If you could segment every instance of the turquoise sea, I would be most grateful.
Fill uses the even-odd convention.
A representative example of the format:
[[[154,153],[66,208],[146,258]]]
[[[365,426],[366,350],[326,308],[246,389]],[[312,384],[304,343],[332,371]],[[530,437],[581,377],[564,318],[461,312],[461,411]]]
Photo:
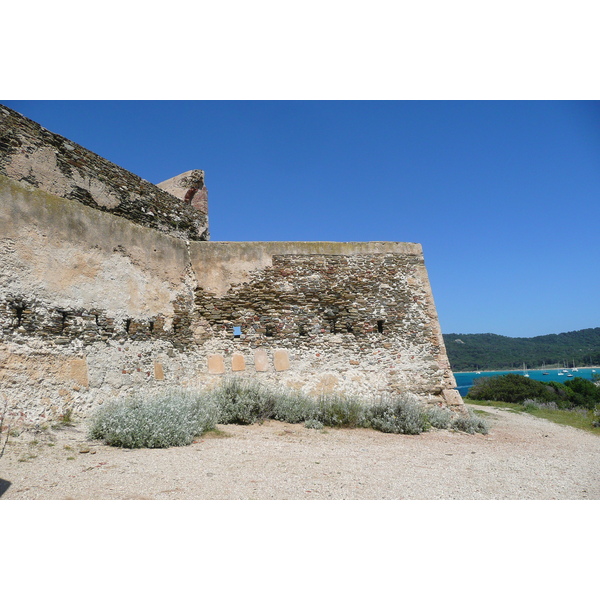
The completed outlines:
[[[562,369],[527,370],[498,371],[488,372],[458,372],[454,373],[457,384],[457,388],[463,398],[467,394],[474,381],[479,378],[484,377],[492,377],[511,373],[523,375],[527,373],[531,379],[542,381],[555,381],[563,383],[573,378],[578,377],[591,380],[594,374],[600,374],[600,367],[594,368]]]

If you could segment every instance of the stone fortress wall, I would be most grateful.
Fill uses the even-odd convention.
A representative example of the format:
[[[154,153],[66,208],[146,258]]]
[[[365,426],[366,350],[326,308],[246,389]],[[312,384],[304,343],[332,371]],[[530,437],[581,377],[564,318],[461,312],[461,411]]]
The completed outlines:
[[[203,171],[189,171],[156,187],[0,106],[0,389],[10,401],[12,411],[31,421],[50,419],[70,408],[83,414],[106,400],[167,385],[213,386],[225,376],[248,376],[315,394],[334,391],[373,398],[384,392],[414,392],[427,402],[462,407],[448,363],[420,244],[384,242],[352,243],[316,242],[208,242],[207,197]],[[73,156],[74,149],[85,157],[86,175],[60,168]],[[103,198],[115,197],[123,182],[136,180],[118,205]]]

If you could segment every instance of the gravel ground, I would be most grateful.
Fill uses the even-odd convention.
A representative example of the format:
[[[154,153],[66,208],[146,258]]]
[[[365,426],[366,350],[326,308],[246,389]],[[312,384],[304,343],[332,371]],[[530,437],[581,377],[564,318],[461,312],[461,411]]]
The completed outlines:
[[[2,499],[163,499],[260,500],[279,499],[433,500],[522,499],[600,499],[600,436],[550,422],[525,414],[517,414],[498,409],[484,408],[490,428],[488,436],[436,430],[417,436],[386,434],[370,430],[313,430],[274,421],[252,426],[219,425],[220,435],[209,434],[191,445],[181,448],[125,450],[86,440],[86,421],[77,422],[75,426],[36,432],[26,431],[11,439],[0,462],[0,493]]]

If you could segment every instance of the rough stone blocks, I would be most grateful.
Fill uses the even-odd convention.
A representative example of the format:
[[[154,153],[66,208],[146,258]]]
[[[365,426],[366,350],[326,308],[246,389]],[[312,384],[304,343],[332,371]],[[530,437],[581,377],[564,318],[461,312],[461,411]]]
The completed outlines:
[[[457,390],[453,389],[452,390],[448,389],[444,389],[442,392],[442,396],[446,402],[448,406],[459,406],[465,404],[460,394]]]

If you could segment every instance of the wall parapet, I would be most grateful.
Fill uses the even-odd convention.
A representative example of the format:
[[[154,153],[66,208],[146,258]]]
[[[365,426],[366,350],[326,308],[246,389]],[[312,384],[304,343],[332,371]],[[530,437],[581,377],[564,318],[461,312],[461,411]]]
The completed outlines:
[[[168,233],[173,236],[193,240],[209,240],[206,189],[202,186],[204,204],[193,205],[182,201],[170,193],[107,160],[63,136],[53,133],[8,107],[0,105],[0,173],[12,179],[108,213],[120,216],[144,226]]]

